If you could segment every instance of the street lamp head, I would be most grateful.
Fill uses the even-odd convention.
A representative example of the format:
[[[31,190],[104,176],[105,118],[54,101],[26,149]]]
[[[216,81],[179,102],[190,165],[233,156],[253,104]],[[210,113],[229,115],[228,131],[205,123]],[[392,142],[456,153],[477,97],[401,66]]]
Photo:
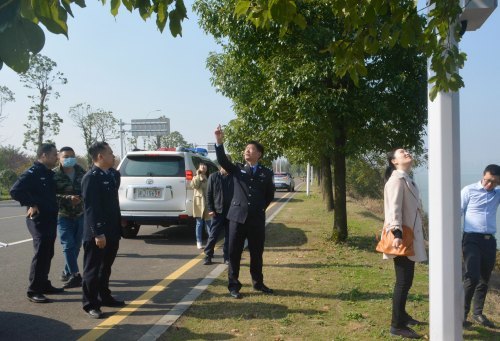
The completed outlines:
[[[498,4],[498,0],[460,0],[460,6],[464,9],[459,19],[462,24],[462,31],[474,31],[480,28],[482,25],[496,8]]]

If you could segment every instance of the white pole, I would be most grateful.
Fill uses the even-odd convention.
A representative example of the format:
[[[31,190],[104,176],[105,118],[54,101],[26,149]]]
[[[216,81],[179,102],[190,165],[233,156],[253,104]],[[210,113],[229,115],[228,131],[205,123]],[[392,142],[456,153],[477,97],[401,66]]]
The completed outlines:
[[[307,163],[306,176],[306,195],[309,196],[310,190],[310,165],[311,164]]]
[[[461,265],[460,238],[460,156],[459,96],[458,92],[452,93],[439,92],[434,102],[428,101],[429,160],[429,270],[430,340],[462,340],[462,325],[464,304]],[[449,40],[453,39],[452,33]]]

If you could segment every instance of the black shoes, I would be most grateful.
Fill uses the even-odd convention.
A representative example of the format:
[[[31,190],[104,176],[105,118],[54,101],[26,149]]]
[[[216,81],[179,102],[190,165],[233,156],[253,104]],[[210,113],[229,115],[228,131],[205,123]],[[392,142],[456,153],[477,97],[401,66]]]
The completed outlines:
[[[47,303],[51,301],[47,298],[47,297],[42,294],[32,293],[28,293],[27,296],[28,300],[29,300],[34,303]]]
[[[410,327],[419,325],[423,325],[424,323],[421,322],[412,318],[411,316],[406,322],[406,326]]]
[[[472,318],[476,323],[477,323],[486,327],[493,328],[495,328],[495,326],[487,317],[482,314],[474,315],[473,313]]]
[[[233,298],[237,299],[241,299],[242,297],[242,296],[238,290],[231,290],[230,292],[230,296]]]
[[[206,256],[203,263],[205,265],[210,265],[214,264],[212,262],[212,258],[208,256]]]
[[[274,291],[263,284],[259,286],[254,286],[254,290],[263,292],[264,293],[269,294],[273,294]]]
[[[72,288],[82,287],[82,278],[80,274],[75,274],[77,275],[71,275],[71,276],[67,282],[63,284],[63,288],[65,289]]]
[[[390,330],[390,334],[396,336],[401,336],[405,338],[416,339],[420,339],[422,336],[416,333],[415,331],[408,327],[398,328],[391,327]]]
[[[103,306],[112,307],[121,307],[125,306],[125,302],[121,300],[118,300],[112,297],[105,300],[101,301],[101,305]]]
[[[88,309],[90,310],[86,311],[87,315],[92,318],[97,319],[101,319],[103,316],[103,314],[101,310],[99,309]]]
[[[43,294],[55,294],[64,292],[64,288],[57,288],[50,285],[43,290]]]

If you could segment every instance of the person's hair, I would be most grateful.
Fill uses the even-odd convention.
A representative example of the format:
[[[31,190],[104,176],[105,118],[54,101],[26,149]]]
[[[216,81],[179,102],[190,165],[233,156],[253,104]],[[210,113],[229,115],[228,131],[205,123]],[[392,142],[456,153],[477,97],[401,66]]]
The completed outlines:
[[[99,142],[95,142],[89,147],[88,152],[91,157],[93,161],[96,161],[98,157],[99,154],[105,150],[109,145],[107,142],[101,141]]]
[[[392,161],[395,157],[395,154],[397,150],[402,149],[398,147],[393,149],[387,153],[387,161],[388,163],[385,171],[384,178],[386,183],[391,176],[393,171],[397,169],[396,168]]]
[[[484,176],[487,172],[494,176],[500,176],[500,166],[495,164],[490,164],[489,166],[488,164],[484,170],[483,174]]]
[[[71,152],[75,153],[74,152],[73,148],[72,148],[68,146],[64,146],[66,147],[62,147],[59,151],[59,152],[63,152],[67,151]]]
[[[264,154],[264,149],[263,145],[258,142],[259,141],[252,140],[248,142],[247,145],[251,145],[250,144],[255,146],[257,150],[261,153],[261,158]]]
[[[39,160],[41,158],[43,154],[47,154],[54,149],[56,149],[56,148],[55,144],[51,143],[43,143],[37,148],[37,152],[36,155]]]

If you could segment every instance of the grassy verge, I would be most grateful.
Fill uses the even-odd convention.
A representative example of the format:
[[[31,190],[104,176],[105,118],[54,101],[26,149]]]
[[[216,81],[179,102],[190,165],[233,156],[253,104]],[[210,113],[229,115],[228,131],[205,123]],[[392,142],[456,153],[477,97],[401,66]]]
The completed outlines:
[[[343,245],[336,245],[328,240],[332,224],[332,214],[325,212],[320,196],[316,193],[308,197],[299,192],[285,207],[268,227],[264,257],[264,269],[265,283],[276,291],[270,296],[252,291],[248,265],[249,255],[246,251],[243,256],[240,280],[244,285],[241,291],[244,296],[242,300],[230,299],[227,290],[227,274],[223,273],[178,321],[163,335],[162,340],[225,340],[229,339],[264,340],[383,340],[391,339],[389,332],[391,309],[391,297],[394,280],[393,261],[383,261],[375,251],[374,233],[382,223],[381,214],[375,213],[352,201],[348,201],[349,223],[349,242]],[[417,264],[415,278],[407,305],[408,312],[418,320],[428,321],[428,265]],[[492,330],[476,326],[464,334],[464,339],[483,340],[498,340],[499,334]],[[494,291],[488,296],[485,313],[495,321],[500,323],[500,312],[497,308],[500,301],[500,292]],[[428,335],[428,326],[415,327],[419,333]]]

